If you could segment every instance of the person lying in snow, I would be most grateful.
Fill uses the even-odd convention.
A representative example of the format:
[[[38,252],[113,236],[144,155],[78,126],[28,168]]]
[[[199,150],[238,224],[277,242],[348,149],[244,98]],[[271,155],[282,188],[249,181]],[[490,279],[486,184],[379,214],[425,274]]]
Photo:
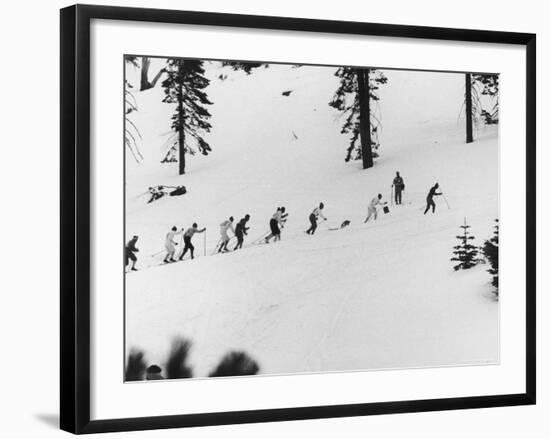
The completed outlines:
[[[187,193],[185,186],[181,185],[183,186],[177,186],[174,190],[169,193],[170,196],[177,196],[185,194]]]
[[[349,226],[351,224],[350,220],[344,220],[341,225],[340,228],[341,229],[342,229]]]
[[[150,187],[148,188],[148,192],[149,192],[151,196],[148,202],[149,203],[150,203],[159,199],[166,195],[165,187],[158,185],[160,186]]]
[[[338,227],[329,228],[330,231],[340,230],[345,228],[349,226],[351,224],[350,220],[344,220],[341,224],[341,225],[342,226]]]

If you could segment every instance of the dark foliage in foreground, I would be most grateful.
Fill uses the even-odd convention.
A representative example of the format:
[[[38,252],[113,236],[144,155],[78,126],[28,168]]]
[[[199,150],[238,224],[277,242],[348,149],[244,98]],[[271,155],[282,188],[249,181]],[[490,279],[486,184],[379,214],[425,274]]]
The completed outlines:
[[[143,359],[145,354],[141,351],[133,350],[128,357],[125,377],[126,381],[132,381],[170,379],[193,378],[193,373],[192,368],[188,364],[189,353],[191,346],[191,342],[184,338],[177,338],[173,342],[167,361],[164,366],[164,374],[161,367],[157,365],[151,365],[146,370],[146,365]],[[214,370],[210,371],[209,377],[223,377],[253,375],[257,374],[260,369],[258,363],[243,351],[230,351],[221,360]]]
[[[225,355],[216,368],[208,375],[211,377],[219,377],[236,376],[253,375],[257,374],[259,370],[258,364],[244,352],[234,351]]]
[[[192,369],[187,364],[189,350],[191,346],[191,342],[182,338],[174,340],[166,366],[166,379],[173,379],[188,378],[192,377]]]
[[[125,381],[138,381],[143,380],[145,375],[146,365],[144,361],[144,356],[143,352],[139,351],[133,351],[128,355],[127,365],[125,373]]]
[[[493,236],[488,240],[485,241],[482,250],[483,253],[490,265],[490,267],[487,271],[492,275],[492,281],[491,283],[494,288],[494,294],[498,297],[499,293],[498,289],[499,285],[499,275],[498,277],[499,269],[499,228],[498,219],[495,220],[494,232]]]

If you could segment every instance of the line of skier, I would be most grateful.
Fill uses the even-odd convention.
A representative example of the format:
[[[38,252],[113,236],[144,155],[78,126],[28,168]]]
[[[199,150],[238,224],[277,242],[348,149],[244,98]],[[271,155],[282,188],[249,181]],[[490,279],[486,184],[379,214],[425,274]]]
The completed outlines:
[[[196,222],[186,230],[183,228],[179,229],[175,226],[166,234],[164,246],[166,254],[162,262],[167,263],[181,261],[189,251],[190,258],[194,260],[194,252],[195,248],[192,243],[192,237],[197,233],[206,233],[206,226],[200,230]],[[225,253],[230,251],[228,246],[231,239],[229,232],[238,240],[232,251],[243,248],[244,237],[248,235],[249,228],[247,224],[251,216],[247,214],[234,226],[234,217],[231,216],[220,224],[220,239],[216,247],[215,253]],[[256,243],[261,240],[265,243],[270,243],[271,239],[276,242],[281,240],[281,231],[284,227],[288,218],[285,206],[277,207],[269,222],[269,232],[253,243]],[[314,235],[318,227],[319,220],[328,221],[324,213],[324,203],[322,202],[315,207],[308,217],[310,225],[305,234]],[[388,202],[383,200],[382,194],[378,194],[370,202],[367,208],[367,216],[364,221],[366,224],[370,219],[377,220],[379,207],[387,210]],[[136,271],[137,253],[139,249],[135,246],[139,237],[135,234],[125,247],[126,267],[131,263],[130,270]],[[405,188],[405,182],[398,171],[392,183],[392,195],[396,205],[402,205],[402,193]],[[436,206],[434,196],[444,195],[438,191],[440,185],[436,182],[430,189],[426,198],[425,214],[431,209],[434,214]],[[176,239],[178,235],[183,235],[184,248],[176,258],[178,243]],[[336,230],[346,227],[350,224],[350,220],[345,220],[340,227],[331,229]]]
[[[194,252],[195,248],[193,245],[191,240],[195,233],[202,233],[206,231],[206,227],[199,229],[197,223],[192,223],[194,224],[185,231],[183,227],[180,231],[175,225],[167,234],[165,240],[166,255],[163,261],[165,263],[174,262],[178,261],[174,258],[176,251],[176,247],[179,243],[175,240],[175,236],[183,234],[184,247],[178,259],[181,261],[189,250],[191,259],[194,259]]]

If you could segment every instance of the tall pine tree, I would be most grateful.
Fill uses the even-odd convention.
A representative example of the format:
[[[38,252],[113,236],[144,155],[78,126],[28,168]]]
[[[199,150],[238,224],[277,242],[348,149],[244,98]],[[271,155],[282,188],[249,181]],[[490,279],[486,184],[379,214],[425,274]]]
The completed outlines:
[[[176,105],[176,110],[172,117],[172,123],[171,127],[177,134],[177,139],[172,148],[178,148],[179,175],[184,174],[186,166],[185,156],[188,151],[191,155],[195,152],[188,139],[192,139],[202,154],[207,156],[211,149],[210,145],[205,141],[203,136],[210,131],[211,125],[208,120],[211,116],[206,106],[211,104],[205,91],[210,82],[204,75],[203,61],[178,59],[168,59],[166,71],[168,77],[161,83],[166,93],[163,102]]]
[[[340,80],[340,85],[329,105],[338,110],[347,116],[341,130],[341,134],[351,134],[345,161],[356,160],[362,160],[363,170],[373,166],[373,158],[377,157],[379,148],[378,133],[380,122],[375,114],[372,103],[379,100],[378,92],[379,86],[387,82],[387,78],[381,71],[373,69],[363,69],[347,67],[340,67],[335,74]]]

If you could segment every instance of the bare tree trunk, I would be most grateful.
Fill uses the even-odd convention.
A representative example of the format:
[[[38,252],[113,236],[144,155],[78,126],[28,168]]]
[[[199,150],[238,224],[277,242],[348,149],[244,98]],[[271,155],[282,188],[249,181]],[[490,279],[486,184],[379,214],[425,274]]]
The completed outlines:
[[[143,58],[142,56],[141,74],[140,87],[140,91],[142,91],[146,90],[150,88],[148,78],[148,72],[150,64],[150,60],[149,58],[144,56]]]
[[[473,143],[473,125],[472,102],[472,87],[471,74],[467,73],[465,76],[466,114],[466,143]]]
[[[184,119],[183,96],[183,91],[182,86],[180,83],[178,86],[178,128],[179,164],[179,175],[185,174],[185,142]]]
[[[357,74],[360,114],[359,113],[360,130],[361,152],[363,169],[373,167],[373,159],[371,133],[370,120],[370,101],[369,78],[370,69],[357,69]]]
[[[141,74],[140,87],[140,91],[148,90],[154,87],[160,78],[160,77],[165,70],[164,68],[160,70],[155,76],[151,82],[149,82],[148,75],[150,64],[150,59],[146,56],[142,57]]]

